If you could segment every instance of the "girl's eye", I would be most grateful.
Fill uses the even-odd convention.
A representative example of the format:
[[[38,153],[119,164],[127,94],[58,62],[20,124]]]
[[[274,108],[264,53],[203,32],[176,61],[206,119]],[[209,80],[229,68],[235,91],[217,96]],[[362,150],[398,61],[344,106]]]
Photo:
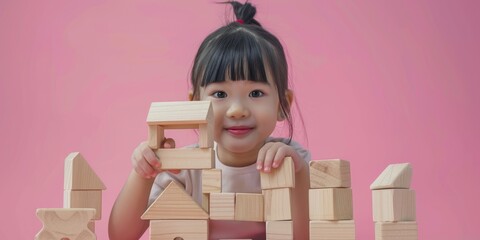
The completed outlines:
[[[216,98],[223,98],[227,97],[227,94],[225,92],[221,91],[217,91],[213,93],[212,96]]]
[[[253,90],[255,91],[250,92],[249,96],[252,97],[256,98],[259,97],[263,96],[264,94],[262,91],[258,90]]]

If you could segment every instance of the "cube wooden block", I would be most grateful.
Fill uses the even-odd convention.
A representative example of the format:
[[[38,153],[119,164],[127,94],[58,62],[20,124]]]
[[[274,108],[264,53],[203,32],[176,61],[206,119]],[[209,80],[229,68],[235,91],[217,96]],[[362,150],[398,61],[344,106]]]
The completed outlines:
[[[235,220],[235,193],[210,193],[210,212],[209,210],[210,215],[210,219],[215,220]]]
[[[255,221],[259,222],[264,221],[264,200],[262,194],[246,193],[236,193],[235,204],[235,220],[240,221]]]
[[[379,189],[394,189],[401,188],[406,189],[410,188],[412,175],[412,169],[410,163],[402,163],[400,164],[392,164],[387,167],[377,178],[371,185],[370,187],[372,190]]]
[[[292,221],[267,221],[266,224],[266,239],[269,240],[293,240],[293,225]]]
[[[66,157],[64,165],[64,190],[105,190],[106,188],[104,184],[81,154],[78,152],[72,152]]]
[[[175,239],[192,240],[208,240],[208,220],[150,220],[150,240],[171,240]]]
[[[97,220],[101,219],[102,211],[102,190],[84,190],[86,191],[78,190],[64,190],[64,201],[63,208],[92,208],[96,209],[96,213],[93,219]]]
[[[222,188],[222,174],[221,169],[205,169],[207,170],[202,170],[202,192],[204,193],[221,192]]]
[[[413,222],[379,222],[375,223],[375,240],[418,240],[418,228],[417,223],[412,221]]]
[[[384,189],[382,190],[372,190],[373,215],[374,222],[408,221],[416,221],[415,196],[415,191],[408,189]]]
[[[198,148],[181,148],[179,149],[158,149],[154,150],[155,154],[157,155],[161,162],[160,170],[179,169],[209,169],[214,168],[215,155],[215,151],[211,148],[204,149]]]
[[[264,197],[264,202],[265,216],[264,214],[265,221],[291,220],[292,220],[291,211],[291,188],[280,188],[278,189],[271,189],[263,191]]]
[[[310,240],[355,240],[355,224],[353,220],[343,220],[341,221],[310,221]]]
[[[312,161],[309,163],[310,167],[310,188],[340,188],[338,187],[351,188],[350,164],[348,161],[337,159],[333,159],[331,160],[322,160]]]
[[[39,233],[35,236],[35,240],[69,239],[76,239],[95,240],[96,238],[95,234],[87,226],[89,222],[95,214],[95,209],[91,208],[41,208],[36,210],[37,217],[43,222],[43,226]]]
[[[309,189],[309,212],[310,220],[346,220],[353,219],[353,213],[352,190],[349,188],[327,188],[323,189]]]
[[[291,188],[295,187],[295,170],[292,157],[286,157],[283,162],[278,168],[274,169],[269,173],[260,172],[261,180],[261,189],[287,188]]]

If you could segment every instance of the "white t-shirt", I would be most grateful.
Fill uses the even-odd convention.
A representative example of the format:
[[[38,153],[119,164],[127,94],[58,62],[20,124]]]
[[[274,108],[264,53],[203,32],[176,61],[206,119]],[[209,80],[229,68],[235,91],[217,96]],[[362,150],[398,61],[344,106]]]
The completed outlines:
[[[241,193],[261,193],[260,180],[260,173],[256,168],[256,163],[243,167],[232,167],[221,164],[216,153],[215,162],[215,169],[222,169],[222,192]],[[209,231],[210,239],[229,238],[240,238],[265,239],[265,222],[236,221],[214,220],[210,220]],[[153,202],[168,185],[172,179],[183,185],[187,193],[189,193],[195,201],[201,205],[202,201],[201,180],[201,170],[183,170],[178,174],[174,174],[167,172],[163,172],[157,176],[152,187],[149,199],[149,205]],[[311,159],[310,153],[299,144],[293,141],[288,144],[293,147],[301,157],[308,163]],[[282,138],[274,138],[270,137],[265,141],[270,142],[282,142],[287,144],[288,139]],[[216,148],[216,142],[214,147]]]

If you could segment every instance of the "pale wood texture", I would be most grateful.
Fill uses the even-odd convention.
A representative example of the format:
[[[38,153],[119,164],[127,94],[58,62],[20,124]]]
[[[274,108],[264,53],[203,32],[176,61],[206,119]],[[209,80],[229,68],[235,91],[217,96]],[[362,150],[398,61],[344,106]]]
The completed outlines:
[[[102,210],[102,190],[64,190],[64,201],[63,208],[92,208],[96,209],[96,213],[93,219],[97,220],[101,220]]]
[[[375,240],[418,240],[418,228],[417,223],[412,221],[413,222],[379,222],[375,223]]]
[[[89,222],[95,214],[95,209],[89,208],[39,208],[36,212],[37,216],[43,224],[43,226],[39,233],[35,236],[35,240],[69,239],[95,240],[96,236],[87,226]]]
[[[210,219],[215,220],[234,220],[235,218],[235,193],[210,193]]]
[[[266,224],[266,239],[269,240],[293,240],[293,225],[292,221],[267,221]]]
[[[348,220],[353,219],[353,213],[352,190],[349,188],[327,188],[323,189],[309,189],[309,212],[310,220]]]
[[[150,206],[145,212],[140,219],[208,219],[208,213],[205,212],[199,204],[195,202],[192,198],[179,184],[172,180],[169,185],[165,189]]]
[[[287,188],[291,188],[295,187],[295,170],[292,157],[285,157],[283,164],[277,168],[273,170],[269,173],[260,172],[261,178],[261,189]]]
[[[195,148],[182,148],[178,149],[159,149],[153,150],[161,162],[161,168],[159,168],[163,170],[176,169],[210,169],[214,168],[215,152],[212,148],[205,149]]]
[[[355,224],[353,220],[343,220],[341,221],[310,221],[310,240],[355,240]]]
[[[209,205],[210,199],[209,201],[210,197],[210,194],[208,193],[203,193],[202,196],[202,209],[208,213],[209,213],[210,203]]]
[[[203,124],[207,124],[213,114],[211,105],[210,101],[181,101],[179,102],[155,102],[151,103],[151,104],[147,118],[148,125],[163,125],[161,126],[170,125]]]
[[[264,202],[265,216],[264,214],[265,221],[289,220],[292,220],[291,201],[291,188],[280,188],[278,189],[273,189],[263,190],[264,198]]]
[[[221,192],[222,184],[222,173],[221,169],[205,169],[207,170],[202,170],[202,192],[204,193]]]
[[[342,187],[347,188],[351,187],[350,164],[349,162],[344,160],[338,159],[334,159],[330,160],[326,160],[312,161],[309,163],[310,167],[310,188],[335,188]]]
[[[150,148],[155,149],[159,149],[164,138],[164,128],[161,126],[153,125],[149,125],[148,128],[148,144]]]
[[[81,190],[105,190],[106,188],[104,184],[101,180],[93,170],[88,163],[79,152],[71,152],[65,160],[64,171],[64,189]]]
[[[235,204],[235,220],[242,221],[255,221],[259,222],[264,221],[264,202],[262,194],[246,193],[236,193]]]
[[[199,141],[198,141],[200,149],[201,148],[212,148],[214,144],[213,145],[214,139],[213,141],[214,129],[214,125],[213,121],[215,120],[209,120],[209,124],[200,124],[199,127]]]
[[[387,167],[377,178],[371,185],[369,188],[373,190],[378,189],[393,189],[402,188],[406,189],[410,188],[412,175],[412,169],[410,163],[402,163],[400,164],[392,164]]]
[[[208,220],[150,220],[150,240],[172,240],[176,239],[191,240],[208,240]]]
[[[415,196],[415,191],[408,189],[384,189],[382,190],[372,190],[373,215],[374,222],[406,221],[416,221]]]

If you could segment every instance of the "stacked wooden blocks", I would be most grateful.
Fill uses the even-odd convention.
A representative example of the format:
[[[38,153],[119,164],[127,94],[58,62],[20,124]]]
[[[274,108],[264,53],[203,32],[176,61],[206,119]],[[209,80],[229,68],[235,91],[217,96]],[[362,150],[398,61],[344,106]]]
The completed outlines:
[[[373,216],[375,224],[375,240],[418,240],[418,232],[416,220],[415,199],[415,192],[410,189],[412,170],[410,164],[406,163],[400,164],[392,164],[388,166],[370,186],[372,190]]]
[[[333,160],[310,161],[310,179],[309,202],[310,230],[310,240],[329,240],[333,239],[344,240],[351,240],[355,239],[355,224],[353,218],[353,209],[351,183],[350,170],[350,166],[349,162],[344,160],[335,159]]]

